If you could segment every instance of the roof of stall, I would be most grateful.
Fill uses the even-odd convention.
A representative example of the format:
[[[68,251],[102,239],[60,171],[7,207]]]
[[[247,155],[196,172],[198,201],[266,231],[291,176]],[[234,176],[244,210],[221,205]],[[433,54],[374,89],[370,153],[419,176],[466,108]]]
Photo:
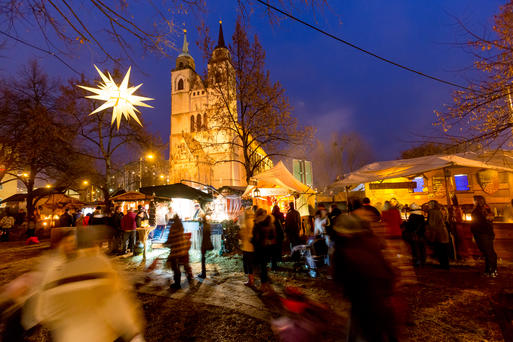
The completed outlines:
[[[193,200],[197,200],[203,202],[208,201],[212,201],[212,196],[204,192],[189,186],[181,183],[174,183],[176,184],[165,185],[146,187],[140,188],[140,192],[146,194],[151,195],[155,195],[160,197],[175,198],[181,198]]]
[[[471,152],[448,155],[436,155],[407,159],[376,162],[366,165],[354,172],[347,174],[343,179],[332,184],[330,187],[334,188],[343,186],[354,185],[394,178],[414,176],[430,171],[452,166],[459,166],[483,169],[492,169],[513,172],[513,157],[508,153],[490,153],[478,154]]]
[[[272,168],[255,175],[250,179],[257,184],[248,185],[243,195],[244,196],[248,196],[256,188],[258,188],[263,196],[280,195],[295,193],[316,193],[312,188],[296,179],[292,173],[285,166],[281,160]]]
[[[169,201],[169,197],[156,196],[134,191],[130,191],[130,192],[121,193],[121,194],[111,197],[110,200],[114,202],[129,201],[135,201],[154,200],[152,199],[158,200]]]
[[[33,193],[33,197],[37,199],[51,194],[61,194],[65,192],[66,188],[62,187],[58,187],[56,188],[39,188],[34,190]],[[28,195],[25,193],[19,193],[21,194],[16,194],[9,197],[1,201],[0,203],[11,202],[21,202],[25,201]]]

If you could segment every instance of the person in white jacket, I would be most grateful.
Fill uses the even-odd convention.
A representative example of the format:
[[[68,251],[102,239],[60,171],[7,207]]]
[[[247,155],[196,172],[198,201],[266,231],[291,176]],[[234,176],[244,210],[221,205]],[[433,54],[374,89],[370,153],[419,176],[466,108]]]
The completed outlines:
[[[27,302],[24,308],[22,322],[26,330],[39,323],[51,330],[53,340],[57,342],[80,342],[84,341],[111,342],[120,339],[124,341],[144,341],[142,334],[142,320],[134,301],[128,293],[127,282],[122,280],[109,259],[99,251],[97,247],[85,248],[75,253],[75,240],[74,235],[66,235],[59,243],[56,251],[43,263],[36,274],[38,287],[35,292]],[[94,247],[94,240],[89,244]]]

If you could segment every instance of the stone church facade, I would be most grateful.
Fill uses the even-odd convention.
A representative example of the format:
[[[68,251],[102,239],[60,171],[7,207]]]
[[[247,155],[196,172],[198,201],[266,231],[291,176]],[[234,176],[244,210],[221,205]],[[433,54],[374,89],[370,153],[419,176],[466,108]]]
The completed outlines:
[[[211,116],[213,105],[222,110],[222,106],[217,106],[219,99],[219,87],[223,87],[223,93],[232,94],[230,102],[231,112],[237,113],[235,72],[230,62],[230,53],[225,45],[222,27],[220,23],[218,42],[208,62],[207,70],[208,74],[205,82],[196,72],[194,58],[189,54],[187,38],[185,31],[182,51],[176,59],[176,65],[171,74],[171,123],[170,146],[170,183],[183,182],[194,186],[200,184],[211,185],[217,188],[224,186],[246,186],[246,180],[244,166],[239,161],[244,160],[240,148],[229,142],[236,140],[235,134],[219,128],[222,126]],[[217,78],[223,74],[222,81]],[[226,115],[230,115],[226,109]]]

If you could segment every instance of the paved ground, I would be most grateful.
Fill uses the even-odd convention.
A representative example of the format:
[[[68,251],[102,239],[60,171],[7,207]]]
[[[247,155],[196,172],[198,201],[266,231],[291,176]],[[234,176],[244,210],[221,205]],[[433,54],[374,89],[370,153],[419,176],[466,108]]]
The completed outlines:
[[[155,251],[149,254],[147,262],[142,262],[142,257],[114,259],[126,276],[134,285],[146,318],[146,340],[152,341],[275,341],[270,322],[285,313],[280,304],[278,296],[263,297],[257,292],[243,285],[245,279],[241,271],[241,261],[239,256],[209,258],[208,278],[202,282],[196,280],[190,287],[184,279],[181,291],[170,291],[171,275],[160,262],[154,271],[145,271],[155,257],[165,259],[165,251]],[[481,277],[479,271],[480,265],[462,266],[454,266],[449,272],[430,266],[416,271],[417,284],[405,286],[399,294],[409,305],[410,311],[404,339],[415,341],[504,341],[496,314],[490,301],[493,295],[513,290],[513,267],[502,264],[500,277],[494,280]],[[349,304],[343,299],[339,290],[327,278],[311,279],[305,274],[292,272],[289,264],[283,264],[284,268],[271,274],[273,285],[279,295],[285,286],[298,286],[313,300],[328,304],[327,316],[322,319],[329,323],[319,337],[318,341],[344,341]],[[16,242],[0,244],[0,286],[34,267],[38,257],[48,249],[48,242],[35,246],[26,246]],[[34,341],[46,341],[45,332],[40,330],[30,339]],[[193,263],[194,272],[199,273],[199,263]]]

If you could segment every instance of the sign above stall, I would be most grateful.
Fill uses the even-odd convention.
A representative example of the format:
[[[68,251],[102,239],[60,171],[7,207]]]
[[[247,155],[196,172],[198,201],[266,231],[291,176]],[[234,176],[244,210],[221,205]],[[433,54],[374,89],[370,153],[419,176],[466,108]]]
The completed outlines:
[[[376,190],[395,189],[409,189],[413,190],[417,187],[417,183],[415,182],[398,182],[394,183],[370,183],[370,190]]]

